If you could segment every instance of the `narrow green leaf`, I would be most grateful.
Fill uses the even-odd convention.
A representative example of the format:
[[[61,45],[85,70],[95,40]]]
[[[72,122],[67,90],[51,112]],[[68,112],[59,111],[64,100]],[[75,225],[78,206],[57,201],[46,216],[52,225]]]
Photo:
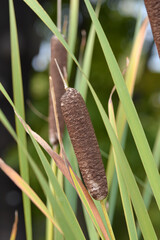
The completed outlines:
[[[78,25],[79,9],[79,0],[70,0],[70,9],[69,11],[70,15],[69,20],[69,25],[68,40],[68,44],[70,48],[72,53],[74,53],[76,43],[77,35]],[[73,61],[72,58],[70,55],[68,55],[67,72],[69,79],[70,77]]]
[[[74,239],[85,239],[75,216],[72,211],[71,206],[70,206],[66,197],[54,174],[53,173],[49,163],[48,162],[44,154],[37,143],[33,138],[32,135],[30,135],[36,147],[36,149],[39,155],[43,165],[47,173],[52,184],[52,186],[54,190],[60,204],[64,211],[65,216],[68,216],[68,219],[70,219],[70,223],[72,223],[73,231],[75,231],[75,234],[76,238]],[[0,112],[0,118],[2,122],[7,129],[15,140],[18,141],[18,140],[15,133],[13,129],[6,118],[5,117],[1,110]],[[29,194],[33,200],[34,203],[35,201],[39,207],[40,205],[40,209],[44,211],[41,211],[47,214],[44,214],[50,216],[50,214],[42,202],[40,202],[41,200],[34,194],[29,193],[32,191],[28,190]],[[29,161],[32,167],[32,169],[33,167],[36,175],[38,171],[38,181],[40,176],[40,182],[43,189],[43,180],[46,182],[43,178],[35,163],[34,163],[32,159],[27,152],[23,149],[28,156],[29,160]],[[48,184],[46,189],[49,189]],[[46,188],[46,183],[44,183],[44,184]],[[21,147],[23,147],[22,144],[21,143]],[[26,188],[29,189],[29,187]],[[52,222],[54,222],[53,219]],[[62,223],[65,224],[67,223]]]
[[[113,221],[115,210],[117,200],[118,188],[118,183],[116,171],[114,171],[114,174],[112,182],[110,189],[109,196],[109,216],[111,224],[113,223]]]
[[[23,145],[22,144],[17,138],[11,126],[10,125],[8,131],[9,130],[11,129],[12,136],[13,136],[20,146],[24,152],[28,157],[29,162],[37,178],[40,183],[45,194],[48,198],[51,204],[54,211],[55,217],[61,228],[64,233],[66,239],[74,239],[72,240],[79,239],[84,239],[83,234],[80,229],[80,227],[77,222],[76,224],[74,223],[78,221],[76,219],[76,217],[74,222],[71,217],[73,217],[67,214],[66,216],[65,210],[69,212],[70,215],[70,211],[71,207],[69,209],[68,205],[66,210],[66,205],[64,199],[59,199],[59,200],[52,194],[51,190],[48,185],[47,181],[46,181],[31,157],[30,157],[29,153],[25,150]],[[30,194],[28,194],[32,200],[37,205],[41,207],[40,209],[43,210],[43,213],[47,212],[49,217],[51,215],[50,214],[44,204],[42,204],[41,200],[36,196],[28,185],[21,178],[21,182],[24,182],[23,185],[26,188],[22,188],[22,190]],[[52,179],[55,178],[54,180],[56,181],[53,183],[58,185],[57,179],[55,177],[53,173],[52,174]],[[18,183],[20,182],[20,178],[18,176],[17,186],[21,187]],[[60,189],[62,190],[60,186],[59,187],[56,194],[58,195],[60,194],[58,191]],[[72,227],[74,226],[76,228],[76,232]],[[52,171],[48,162],[50,171],[52,172]],[[8,122],[5,126],[9,126]],[[71,218],[71,222],[67,220]],[[33,137],[30,134],[31,138]]]
[[[20,146],[25,153],[28,157],[29,162],[39,181],[44,191],[46,196],[48,196],[49,199],[53,209],[54,209],[55,216],[59,215],[59,221],[62,221],[59,224],[64,232],[66,238],[66,240],[68,235],[70,232],[70,239],[85,239],[85,238],[79,225],[70,205],[64,193],[55,176],[52,171],[52,169],[45,156],[38,144],[34,139],[30,133],[30,135],[38,154],[41,160],[45,170],[48,176],[53,188],[55,192],[55,197],[53,194],[46,181],[42,175],[34,162],[23,146],[17,138],[13,129],[2,113],[2,111],[0,111],[0,118],[16,141],[20,144]],[[67,226],[68,224],[68,231],[65,226]],[[68,220],[68,223],[64,222]],[[60,215],[60,211],[61,213],[63,215]],[[53,205],[53,201],[54,203],[54,208]],[[65,225],[64,227],[61,225]],[[38,199],[37,201],[34,202],[38,202]]]
[[[77,161],[73,148],[71,142],[69,138],[69,135],[67,131],[66,131],[65,135],[63,139],[65,152],[75,173],[80,177]],[[65,191],[68,201],[69,199],[70,205],[71,205],[74,212],[76,215],[77,209],[77,202],[78,198],[77,197],[77,193],[75,189],[73,187],[68,181],[65,177],[64,181],[65,185]]]
[[[153,149],[153,154],[155,161],[157,165],[158,170],[159,169],[160,163],[160,127],[159,127],[156,138]],[[151,190],[147,177],[144,184],[143,196],[144,202],[146,206],[146,207],[148,210],[153,196]],[[140,240],[140,230],[139,228],[137,229],[138,237]]]
[[[93,24],[92,22],[91,27],[89,33],[87,42],[86,46],[83,60],[82,69],[83,73],[85,73],[85,75],[82,74],[80,75],[82,76],[80,82],[80,89],[78,89],[82,96],[85,101],[87,97],[87,92],[88,88],[86,80],[85,80],[85,76],[87,77],[89,79],[91,68],[92,58],[94,45],[95,39],[95,29]],[[99,17],[99,14],[101,6],[101,1],[98,1],[95,11],[96,12],[96,16]]]
[[[52,169],[45,156],[43,152],[38,144],[31,134],[30,132],[30,136],[41,161],[51,184],[54,191],[57,199],[59,203],[63,209],[65,215],[71,224],[73,233],[75,234],[76,239],[85,239],[81,229],[79,225],[71,207],[65,195],[63,190],[59,184],[57,179],[55,175],[53,174]]]
[[[18,42],[17,31],[15,15],[13,3],[13,0],[9,0],[10,25],[11,43],[11,54],[12,76],[13,90],[14,102],[16,107],[21,116],[25,119],[24,102],[23,91],[22,80],[21,69],[20,58]],[[31,212],[31,208],[30,201],[26,195],[22,194],[23,198],[23,203],[24,213],[26,232],[27,239],[30,240],[32,239],[32,225]],[[22,177],[28,184],[29,180],[29,172],[27,158],[19,146],[18,148],[20,170],[20,172]],[[15,119],[16,125],[16,129],[18,138],[22,141],[26,149],[27,149],[27,144],[26,135],[25,131],[23,127],[19,122],[17,118]]]
[[[65,134],[64,143],[65,151],[67,155],[68,159],[70,159],[70,162],[73,169],[77,175],[79,177],[80,177],[79,168],[78,170],[77,160],[72,146],[69,138],[68,134],[69,133]],[[71,184],[70,184],[66,178],[65,179],[65,192],[74,212],[75,212],[76,208],[77,209],[75,204],[75,200],[77,200],[77,194],[75,190]],[[98,240],[97,233],[97,231],[96,231],[92,221],[87,212],[83,204],[82,206],[84,213],[85,220],[87,225],[88,233],[90,237],[90,239],[97,240]],[[76,194],[76,198],[75,197]],[[74,197],[75,199],[73,199]]]
[[[120,192],[123,206],[126,222],[129,235],[130,239],[134,240],[138,239],[137,236],[136,228],[133,213],[132,207],[128,190],[127,189],[124,179],[123,179],[121,171],[119,166],[119,162],[114,150],[113,151],[114,159],[117,175]],[[111,94],[108,105],[109,117],[111,124],[114,130],[116,135],[118,135],[117,133],[115,117],[114,112],[112,101],[112,95]],[[110,93],[112,94],[114,92]]]
[[[70,182],[72,185],[73,183],[73,182],[69,173],[67,172],[66,171],[66,166],[63,161],[61,157],[60,157],[55,153],[53,151],[47,143],[37,134],[29,128],[20,116],[16,113],[16,114],[20,120],[27,132],[32,132],[32,134],[36,140],[46,151],[55,161],[57,165],[61,170],[66,177]],[[84,186],[79,178],[75,175],[81,188],[81,190],[83,194],[85,197],[85,201],[87,201],[87,207],[90,206],[87,209],[87,211],[92,212],[93,222],[96,222],[96,224],[100,229],[101,232],[103,232],[104,236],[107,236],[107,233],[100,215],[99,212],[96,207],[98,205],[94,202],[100,203],[92,200],[88,192]],[[30,157],[28,153],[27,152],[28,159],[32,167],[35,172],[35,174],[38,174],[38,178],[42,186],[46,196],[49,197],[50,202],[52,203],[53,200],[51,202],[50,198],[52,196],[51,191],[44,181],[43,182],[44,179],[37,168],[37,167],[33,161]],[[0,89],[4,96],[6,96],[6,98],[11,104],[16,112],[15,106],[7,93],[3,87],[1,83],[0,85]],[[62,212],[56,209],[58,209],[55,205],[55,209],[58,211],[59,217],[64,215],[61,213],[59,212]],[[67,231],[67,229],[64,230],[62,225],[62,228],[63,232]],[[52,204],[52,208],[54,205]],[[26,150],[24,149],[23,149],[24,151]],[[79,195],[80,197],[82,196],[80,195]],[[48,193],[49,195],[46,194]],[[40,177],[39,175],[40,173]],[[44,186],[43,184],[44,182]],[[49,194],[48,192],[49,190]]]
[[[109,212],[110,220],[112,223],[114,216],[114,214],[116,210],[116,204],[118,189],[118,183],[117,179],[116,170],[114,170],[114,174],[112,183],[110,191],[109,206]],[[121,144],[123,149],[124,149],[126,141],[127,134],[128,130],[128,126],[127,128],[128,125],[126,125],[122,139]],[[114,159],[113,160],[114,162]]]
[[[47,217],[46,219],[46,225],[45,229],[46,231],[45,236],[46,234],[45,239],[48,240],[53,240],[53,226],[51,222]],[[53,215],[52,207],[48,199],[47,200],[47,208],[51,215],[52,213]]]
[[[150,219],[138,187],[133,174],[127,160],[122,148],[116,136],[107,116],[104,109],[95,92],[90,83],[88,82],[89,87],[93,95],[98,108],[100,113],[106,129],[108,133],[113,146],[115,151],[116,157],[119,161],[119,166],[121,170],[121,173],[125,181],[129,194],[130,198],[131,198],[134,209],[143,235],[145,239],[149,240],[151,239],[155,239],[156,240],[157,238]]]
[[[81,199],[88,212],[88,213],[92,219],[92,220],[94,223],[99,234],[102,239],[106,239],[110,240],[109,239],[107,235],[104,237],[101,231],[101,230],[97,224],[97,222],[95,221],[93,213],[90,208],[88,204],[88,202],[78,182],[71,168],[69,168],[70,172],[71,175],[75,186],[77,190],[77,191],[81,197]]]
[[[143,45],[145,37],[146,30],[147,24],[147,20],[146,18],[137,34],[137,28],[136,26],[135,34],[136,36],[134,37],[135,41],[134,41],[131,53],[129,65],[127,68],[127,70],[125,76],[125,81],[129,92],[131,96],[132,96],[134,89],[136,79],[138,68],[139,63]],[[117,112],[116,121],[118,136],[119,140],[122,141],[123,136],[126,124],[126,118],[122,104],[120,101]],[[114,165],[112,148],[111,146],[109,154],[109,158],[106,171],[108,180],[108,187],[110,190],[110,183],[111,185],[114,169]],[[139,25],[138,22],[137,25]]]
[[[46,240],[53,240],[53,235],[55,231],[57,231],[56,227],[55,229],[54,227],[48,219],[46,219]],[[50,165],[52,169],[53,174],[56,175],[56,164],[53,160],[52,158],[50,164]],[[46,201],[47,205],[47,208],[51,214],[52,216],[53,214],[53,212],[52,207],[50,203],[48,197]],[[49,185],[50,188],[53,194],[54,194],[54,191],[50,182],[51,181],[48,181]],[[55,151],[58,152],[58,147],[57,148],[56,146]]]
[[[22,187],[21,190],[23,187],[24,189],[28,196],[30,196],[30,198],[37,207],[43,212],[46,217],[50,219],[50,222],[54,223],[57,227],[57,224],[51,216],[48,210],[45,206],[43,202],[40,199],[27,184],[28,183],[20,184],[20,182],[23,182],[23,179],[21,180],[22,179],[18,180],[18,182]],[[23,152],[24,150],[27,155],[27,152],[22,145],[22,143],[19,143],[17,142],[21,142],[18,139],[16,134],[14,130],[10,124],[8,120],[5,116],[1,110],[0,111],[0,119],[2,123],[8,131],[18,144],[20,144],[22,149],[23,149]]]
[[[153,155],[158,169],[159,169],[160,163],[160,126],[159,128],[155,142],[153,150]],[[148,180],[147,179],[146,177],[145,186],[144,184],[144,189],[143,196],[146,207],[149,208],[150,202],[151,202],[152,194],[150,190],[148,189],[150,189]]]
[[[138,151],[149,181],[155,198],[158,206],[160,210],[160,176],[151,151],[143,129],[141,124],[136,110],[132,100],[130,96],[126,86],[122,75],[116,60],[114,56],[108,41],[100,23],[96,16],[96,15],[89,1],[90,0],[84,0],[89,13],[92,20],[103,51],[114,82],[120,99],[124,109],[128,123],[134,138]]]
[[[88,232],[89,238],[90,239],[95,240],[99,240],[99,236],[94,226],[94,224],[93,224],[91,219],[87,211],[84,206],[83,204],[82,206],[85,219]]]
[[[55,153],[45,140],[40,137],[39,135],[30,129],[30,131],[32,131],[32,135],[34,135],[34,137],[39,144],[43,147],[50,156],[52,158],[53,158],[56,163],[56,164],[60,169],[63,173],[64,177],[65,175],[66,177],[71,184],[72,182],[72,181],[67,169],[66,165],[65,164],[63,160],[62,162],[62,158],[59,155]],[[28,130],[27,130],[29,126],[26,126],[26,124],[22,118],[20,116],[11,99],[1,83],[0,84],[0,90],[2,93],[6,98],[13,108],[16,114],[20,120],[23,125],[23,126],[28,133]]]
[[[0,157],[0,167],[7,176],[23,191],[32,201],[42,212],[47,217],[51,220],[54,225],[62,232],[57,223],[53,219],[48,211],[48,210],[44,204],[41,200],[28,184],[23,180],[21,176],[17,173],[10,167],[6,164],[4,162]]]
[[[160,146],[159,148],[160,144],[160,126],[159,128],[156,139],[153,150],[153,155],[158,169],[159,169],[160,163]],[[148,191],[148,189],[150,189],[148,180],[146,179],[144,187],[144,191],[143,195],[144,201],[146,205],[147,209],[149,207],[151,200],[152,195],[151,191]]]
[[[38,168],[33,161],[29,157],[29,161],[34,171],[37,178],[40,183],[45,194],[48,198],[52,206],[54,213],[54,215],[58,223],[64,234],[66,240],[67,239],[77,239],[77,238],[73,231],[71,223],[69,222],[67,217],[65,214],[63,207],[55,197],[52,193],[50,188],[49,187],[47,182],[44,178],[40,172]]]
[[[88,212],[92,212],[91,216],[96,228],[100,230],[102,233],[103,231],[104,236],[107,236],[106,229],[105,229],[102,221],[100,217],[99,213],[96,208],[89,194],[88,193],[88,192],[85,187],[84,187],[82,183],[75,174],[75,178],[77,178],[79,186],[80,186],[80,191],[78,191],[78,193],[82,201],[83,201],[83,196],[85,199],[85,203],[88,203],[86,204],[85,205],[85,206]],[[71,167],[70,168],[71,170]],[[73,171],[72,172],[73,174]]]

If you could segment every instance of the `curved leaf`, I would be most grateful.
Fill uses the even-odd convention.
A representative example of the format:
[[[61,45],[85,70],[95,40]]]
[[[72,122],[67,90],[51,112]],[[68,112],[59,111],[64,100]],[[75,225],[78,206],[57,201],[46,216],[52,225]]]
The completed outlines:
[[[89,13],[92,20],[103,51],[114,82],[120,99],[124,109],[125,114],[136,144],[138,151],[149,181],[155,198],[158,206],[160,210],[160,176],[156,165],[151,151],[143,129],[141,124],[136,110],[132,100],[130,96],[126,86],[122,75],[118,65],[105,34],[99,21],[89,1],[90,0],[84,0]]]

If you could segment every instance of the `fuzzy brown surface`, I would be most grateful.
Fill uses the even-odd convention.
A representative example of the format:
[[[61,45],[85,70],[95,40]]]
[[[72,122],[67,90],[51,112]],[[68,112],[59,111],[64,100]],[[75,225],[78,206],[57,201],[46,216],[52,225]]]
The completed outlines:
[[[51,40],[51,56],[50,71],[50,75],[52,78],[54,88],[55,92],[56,104],[60,129],[61,136],[63,135],[64,129],[64,122],[61,110],[60,103],[60,99],[61,97],[64,93],[65,92],[64,85],[58,70],[54,59],[56,59],[60,68],[62,73],[63,73],[63,68],[65,67],[66,69],[67,65],[67,54],[66,50],[63,46],[55,36],[53,36]],[[50,143],[53,145],[57,144],[58,142],[57,132],[55,118],[54,116],[54,112],[52,102],[51,94],[49,91],[49,135]]]
[[[155,42],[157,47],[159,56],[160,56],[160,0],[144,0],[148,15],[152,30],[154,39]]]
[[[64,119],[71,139],[73,146],[78,162],[81,173],[86,186],[92,197],[97,200],[103,200],[107,195],[108,188],[107,187],[107,182],[104,168],[100,153],[99,147],[97,141],[93,127],[90,118],[89,114],[84,101],[80,94],[76,90],[72,88],[68,88],[64,94],[61,99],[61,106]]]

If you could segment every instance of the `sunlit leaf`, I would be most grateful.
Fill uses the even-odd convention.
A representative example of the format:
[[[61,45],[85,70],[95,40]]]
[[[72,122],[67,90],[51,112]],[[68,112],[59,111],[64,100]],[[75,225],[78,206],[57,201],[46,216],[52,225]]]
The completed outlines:
[[[17,232],[18,218],[18,213],[19,212],[15,211],[15,219],[13,224],[11,233],[10,240],[15,240],[16,238]]]
[[[21,71],[20,56],[19,49],[17,32],[16,21],[13,3],[13,0],[9,0],[9,6],[10,24],[11,46],[11,56],[12,74],[13,92],[14,102],[16,107],[21,115],[25,119],[24,101],[23,92],[22,76]],[[30,200],[23,193],[22,195],[23,199],[24,215],[25,221],[26,235],[28,240],[32,240],[32,226],[31,209]],[[29,182],[29,172],[27,159],[25,155],[20,147],[18,147],[20,173],[22,177],[25,181]],[[18,138],[22,141],[25,146],[27,149],[27,145],[26,134],[22,126],[19,122],[17,118],[15,120],[16,125],[16,129]]]
[[[125,77],[125,81],[129,92],[132,97],[132,95],[134,90],[135,84],[138,68],[139,63],[143,45],[146,31],[147,24],[148,22],[146,18],[138,32],[134,42],[130,58],[129,66],[128,66]],[[125,130],[126,122],[126,116],[123,107],[122,103],[120,101],[117,112],[116,121],[118,136],[119,140],[122,141],[122,138]],[[113,155],[112,149],[110,149],[109,158],[107,166],[107,176],[109,183],[109,190],[111,184],[114,170],[114,166]]]
[[[113,146],[115,151],[116,157],[119,161],[119,166],[121,169],[121,173],[125,181],[134,209],[143,235],[145,239],[157,239],[156,235],[154,230],[149,216],[145,206],[141,195],[138,187],[131,169],[129,165],[127,160],[120,143],[119,142],[111,125],[103,107],[90,83],[88,82],[91,91],[94,96],[94,98],[99,110],[106,129],[108,133]],[[144,221],[145,218],[145,223]]]
[[[116,168],[117,175],[120,192],[123,206],[126,222],[130,239],[134,240],[138,239],[137,236],[136,228],[135,223],[132,207],[128,190],[124,180],[122,176],[121,170],[119,166],[119,162],[114,150],[113,148],[113,150],[114,160]],[[116,135],[119,135],[117,134],[116,123],[115,118],[113,105],[112,98],[113,91],[112,90],[109,100],[108,105],[109,119],[114,130]]]
[[[130,96],[126,86],[122,75],[118,65],[111,48],[100,23],[93,9],[89,0],[84,0],[89,13],[92,20],[103,51],[104,53],[105,58],[109,68],[118,93],[119,97],[124,109],[128,123],[134,138],[138,151],[149,181],[155,198],[158,206],[160,210],[160,178],[157,167],[156,165],[151,151],[143,129],[141,124],[136,110],[132,100]]]

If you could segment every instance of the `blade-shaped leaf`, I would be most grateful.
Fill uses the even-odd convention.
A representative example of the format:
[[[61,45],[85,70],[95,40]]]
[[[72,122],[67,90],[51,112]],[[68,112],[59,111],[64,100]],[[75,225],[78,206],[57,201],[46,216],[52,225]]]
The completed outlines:
[[[87,95],[88,86],[86,81],[85,78],[86,75],[88,79],[89,79],[91,68],[92,58],[94,45],[96,33],[95,35],[95,29],[93,24],[92,22],[91,27],[88,35],[88,39],[86,45],[83,61],[82,68],[83,73],[85,73],[85,77],[81,72],[80,87],[81,88],[77,89],[81,94],[84,100],[86,101]],[[101,1],[98,1],[95,11],[96,12],[96,16],[99,17],[99,14],[101,6]]]
[[[80,192],[77,192],[83,203],[83,197],[85,197],[85,202],[87,202],[87,205],[85,205],[87,211],[93,213],[90,215],[92,218],[92,220],[96,227],[98,232],[101,233],[101,231],[106,239],[107,239],[107,233],[101,218],[98,211],[94,204],[94,203],[85,187],[84,186],[81,181],[75,174],[73,171],[72,172],[77,180],[81,190]],[[75,187],[71,177],[65,164],[61,157],[57,154],[51,150],[51,152],[48,148],[50,146],[47,146],[48,145],[39,135],[34,132],[29,128],[29,131],[27,129],[29,126],[27,125],[26,127],[24,121],[18,116],[20,120],[25,128],[27,132],[30,132],[35,139],[48,153],[55,161],[57,165],[65,176],[66,176],[70,183]],[[71,170],[71,167],[68,160],[68,162],[67,163]],[[62,165],[62,161],[63,163],[63,168]],[[46,146],[48,147],[46,149]],[[61,161],[61,163],[58,162]],[[84,194],[81,194],[82,193]]]
[[[146,178],[144,186],[143,194],[143,198],[147,209],[149,209],[153,195],[152,194],[149,183],[147,178]],[[160,146],[159,148],[160,144],[160,127],[159,127],[156,138],[153,149],[153,155],[158,168],[159,170],[160,162]],[[139,226],[137,230],[137,231],[139,239],[140,239],[140,231]]]
[[[9,0],[10,25],[11,43],[11,54],[12,76],[13,90],[14,102],[16,107],[21,115],[25,120],[24,103],[23,91],[22,80],[21,69],[20,58],[18,40],[16,22],[14,8],[13,4],[13,0]],[[22,193],[23,201],[24,214],[26,231],[26,235],[28,240],[32,240],[32,225],[31,212],[31,208],[30,201],[27,196]],[[21,176],[25,181],[29,182],[29,172],[27,159],[20,147],[18,147],[19,163]],[[27,145],[26,134],[22,126],[18,120],[17,118],[15,119],[16,125],[16,129],[18,138],[22,141],[25,146],[26,149]]]
[[[142,162],[147,175],[158,206],[160,210],[160,178],[154,159],[147,140],[136,110],[128,91],[126,86],[122,75],[118,65],[105,34],[99,21],[97,18],[95,13],[89,1],[90,0],[84,0],[85,3],[91,18],[94,24],[95,29],[101,45],[106,60],[112,76],[114,82],[120,99],[124,109],[125,114],[136,144]]]
[[[65,216],[72,222],[72,226],[74,233],[75,231],[75,236],[79,237],[79,239],[84,239],[84,237],[81,229],[79,225],[71,207],[65,195],[63,190],[59,184],[57,179],[55,175],[53,174],[52,169],[39,145],[38,144],[31,134],[29,133],[33,143],[45,170],[51,184],[53,190],[54,190],[56,197],[63,208],[64,213],[65,211]]]
[[[16,238],[17,232],[18,218],[18,213],[19,212],[15,211],[15,219],[13,224],[11,233],[10,240],[15,240]]]
[[[11,168],[0,158],[0,167],[5,174],[23,191],[31,200],[41,211],[46,217],[50,219],[57,229],[62,233],[61,229],[60,228],[56,222],[51,216],[48,210],[44,204],[38,196],[24,180]]]
[[[58,197],[58,200],[60,204],[61,202],[61,207],[64,212],[64,215],[69,217],[68,218],[72,224],[73,230],[75,238],[84,239],[83,234],[78,224],[77,220],[73,214],[71,208],[68,203],[66,198],[65,197],[64,193],[59,185],[55,176],[52,172],[52,169],[51,169],[49,164],[42,151],[38,147],[38,154],[40,151],[40,155],[43,160],[43,164],[47,170],[50,174],[49,175],[51,178],[51,182],[53,185],[54,189],[56,192],[56,197]],[[0,113],[0,118],[2,122],[9,131],[11,134],[15,139],[17,142],[17,138],[11,126],[3,114],[1,110]],[[35,164],[28,154],[27,153],[29,161],[36,174],[41,178],[39,171],[36,166]],[[46,192],[49,187],[48,187],[45,182],[45,186]],[[31,199],[34,203],[38,203],[38,201],[33,199]],[[62,224],[66,225],[66,222],[63,222],[63,220],[61,220]],[[47,209],[47,212],[51,217],[50,213],[46,207],[45,208]],[[60,211],[57,206],[56,210],[60,212]],[[41,184],[43,185],[42,181],[45,181],[41,179]],[[72,235],[70,232],[70,237],[71,239]],[[40,209],[43,213],[45,212]],[[62,217],[63,219],[63,215],[62,213]],[[38,144],[37,143],[36,148]]]
[[[132,96],[134,89],[136,77],[137,76],[138,66],[140,59],[141,54],[143,45],[144,43],[145,36],[147,24],[148,24],[148,20],[146,18],[142,25],[135,38],[130,58],[129,66],[128,66],[125,78],[125,81],[129,92],[131,96]],[[120,102],[118,107],[116,119],[116,123],[118,135],[119,140],[122,141],[123,136],[125,128],[126,122],[126,118],[122,104]],[[110,190],[110,183],[111,185],[114,169],[114,165],[113,156],[112,147],[111,147],[109,155],[109,158],[106,171],[108,180],[108,186]]]
[[[88,201],[87,201],[86,197],[83,192],[81,186],[80,186],[78,181],[77,180],[77,179],[74,174],[71,168],[69,168],[70,172],[71,175],[76,189],[79,195],[80,197],[81,195],[81,199],[84,205],[88,211],[88,213],[90,216],[96,227],[98,232],[102,239],[106,239],[110,240],[109,239],[108,235],[104,236],[103,235],[100,229],[99,230],[99,226],[97,226],[97,224],[94,220],[93,212],[91,211],[89,210],[91,210],[88,205]]]
[[[97,105],[103,121],[106,129],[108,133],[116,154],[116,158],[119,159],[119,165],[121,169],[121,173],[124,179],[135,211],[141,229],[144,237],[146,239],[157,239],[156,235],[154,230],[150,219],[145,206],[141,195],[136,182],[133,174],[127,160],[122,148],[116,136],[103,107],[96,94],[90,83],[88,82],[89,87],[94,97],[95,101]],[[144,221],[145,218],[145,223]]]
[[[2,121],[4,122],[6,127],[10,126],[7,128],[15,139],[15,140],[19,142],[20,146],[22,147],[24,151],[27,155],[32,168],[34,171],[44,191],[46,196],[48,196],[48,198],[51,203],[54,210],[55,217],[57,218],[58,215],[58,221],[60,224],[62,229],[63,229],[66,239],[84,239],[83,236],[83,234],[80,234],[79,230],[80,229],[79,226],[78,227],[79,229],[77,229],[77,225],[76,227],[73,220],[71,221],[73,226],[69,225],[71,224],[70,223],[66,217],[65,211],[64,208],[65,206],[60,204],[56,198],[57,197],[53,195],[46,181],[40,172],[38,168],[30,156],[26,151],[22,145],[18,140],[14,132],[14,131],[7,121],[3,121],[4,117],[4,115],[0,111]],[[34,203],[38,203],[37,197],[35,201],[34,202],[35,196],[31,191],[31,193],[29,196],[30,198]],[[48,213],[48,215],[45,214],[51,220],[51,216],[53,220],[53,218],[50,214],[50,213],[43,203],[43,209],[39,209],[44,213],[46,213],[43,211],[44,207],[47,209]],[[27,192],[25,192],[25,189],[22,189],[21,185],[16,185],[19,187],[27,194]],[[74,225],[75,229],[72,228]],[[29,187],[30,188],[28,185],[27,191]],[[18,180],[20,183],[19,179]],[[69,208],[68,211],[70,210]],[[55,220],[54,223],[55,225]]]
[[[77,35],[78,24],[79,8],[79,0],[70,0],[70,10],[69,25],[68,42],[68,44],[70,47],[72,53],[74,53],[76,43]],[[72,66],[73,61],[70,55],[68,55],[68,61],[67,66],[68,77],[70,77]]]
[[[116,168],[117,175],[120,192],[123,206],[126,222],[130,239],[134,240],[138,239],[137,236],[136,228],[135,223],[132,207],[128,190],[124,180],[121,173],[121,169],[120,169],[118,160],[116,155],[114,149],[113,150],[114,160]],[[116,135],[118,135],[116,127],[116,123],[115,118],[113,105],[112,100],[112,98],[113,90],[110,96],[108,105],[109,119],[114,130]]]
[[[153,150],[153,154],[156,164],[157,164],[157,168],[159,169],[160,163],[160,146],[159,148],[160,144],[160,126],[159,129],[157,133],[157,135],[154,146]],[[143,195],[144,201],[147,207],[148,208],[150,204],[151,200],[152,194],[150,190],[148,192],[148,189],[150,189],[148,180],[146,178],[144,189]]]
[[[52,150],[52,148],[46,143],[44,139],[41,138],[38,134],[31,130],[31,129],[17,113],[15,112],[23,125],[25,129],[28,133],[30,132],[34,138],[46,151],[55,162],[58,167],[62,172],[63,174],[74,187],[74,184],[69,173],[67,168],[62,158]],[[79,178],[75,175],[76,178],[80,186],[84,196],[87,201],[89,208],[87,211],[91,211],[93,214],[91,215],[95,218],[93,218],[93,222],[97,222],[96,223],[95,227],[98,227],[100,229],[104,236],[108,236],[102,220],[100,215],[95,205],[88,192]],[[14,109],[15,110],[16,110],[14,105],[12,102],[12,101],[3,87],[1,83],[0,85],[0,89],[3,94],[6,98],[11,104]],[[43,185],[43,190],[48,192],[51,199],[52,199],[52,195],[50,190],[46,183],[43,178],[43,180],[41,180],[41,184],[45,184],[45,188]],[[35,171],[36,168],[36,174],[38,174],[40,179],[41,178],[42,178],[35,164],[31,159],[32,158],[28,158],[33,169]],[[71,167],[68,161],[67,163],[70,168],[72,168]],[[65,225],[65,229],[67,232],[68,235],[68,231]],[[63,223],[60,227],[62,226],[63,229]],[[61,216],[59,215],[58,215],[59,217]]]
[[[77,160],[75,156],[75,154],[70,140],[68,132],[66,131],[64,136],[63,139],[65,152],[75,173],[78,175],[76,176],[80,176],[78,167]],[[77,209],[77,194],[75,190],[71,184],[70,184],[66,178],[64,179],[65,185],[65,192],[68,199],[71,205],[74,212],[76,213]]]

